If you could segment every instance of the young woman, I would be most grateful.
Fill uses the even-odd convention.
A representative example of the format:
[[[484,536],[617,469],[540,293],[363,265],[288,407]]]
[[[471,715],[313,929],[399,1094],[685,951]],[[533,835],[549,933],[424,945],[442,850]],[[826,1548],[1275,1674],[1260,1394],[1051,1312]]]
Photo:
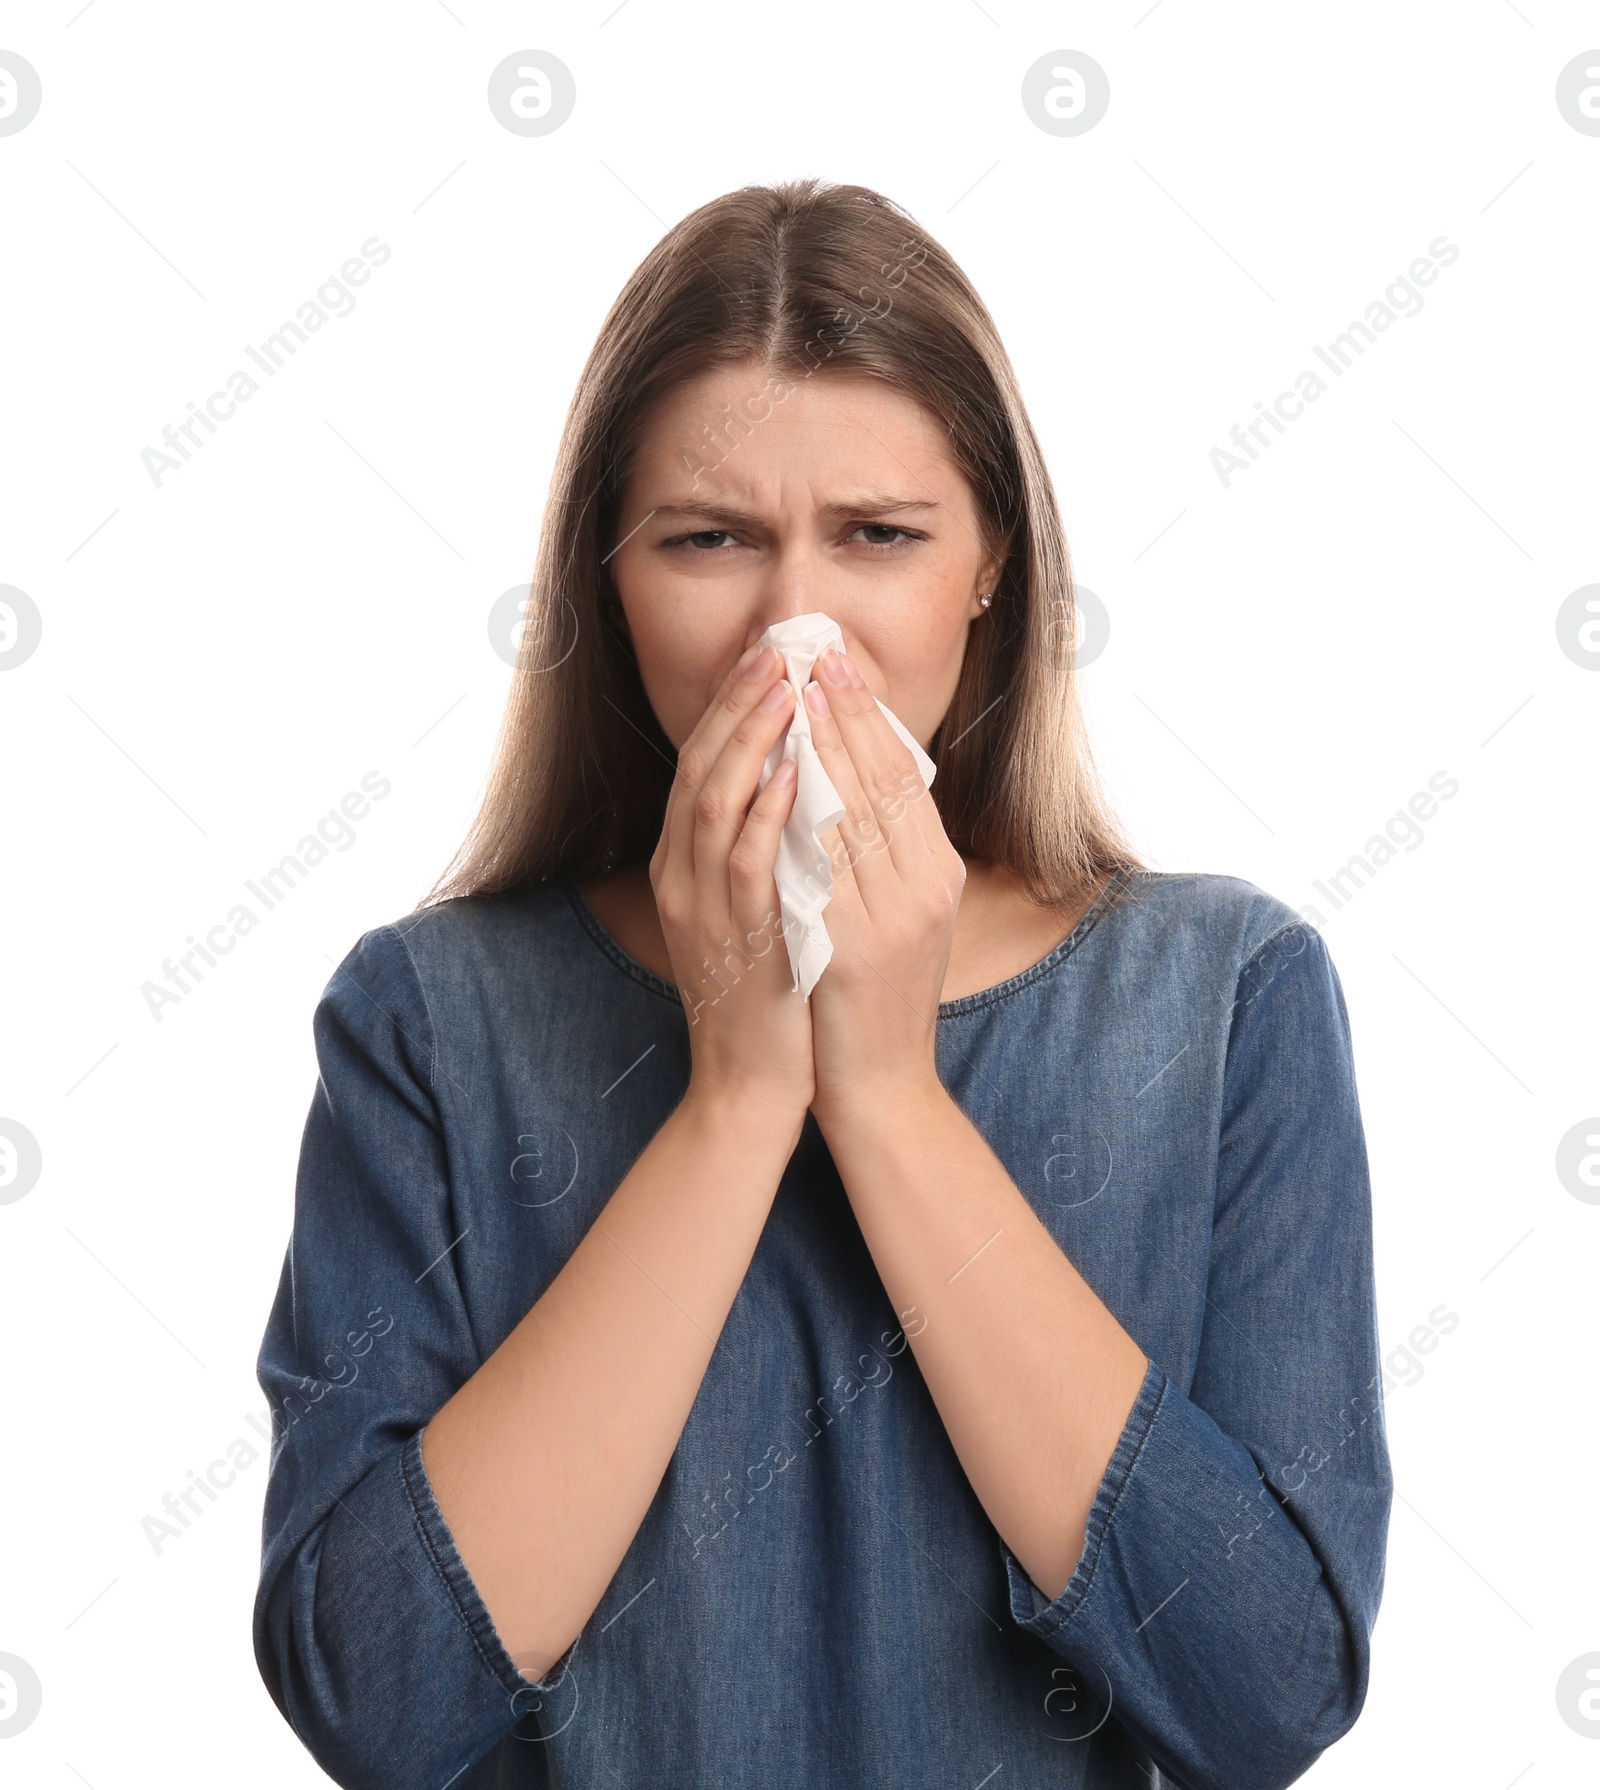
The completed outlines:
[[[324,1769],[343,1786],[801,1787],[1286,1786],[1354,1722],[1364,1700],[1391,1491],[1378,1387],[1367,1168],[1343,994],[1323,942],[1285,903],[1235,877],[1153,873],[1132,854],[1099,797],[1075,699],[1071,573],[1052,488],[992,319],[951,258],[878,193],[802,181],[727,194],[678,224],[637,269],[601,330],[568,419],[499,755],[482,810],[453,870],[420,909],[359,939],[314,1016],[321,1077],[303,1141],[292,1242],[258,1367],[277,1422],[254,1643],[272,1697]],[[829,963],[808,998],[795,990],[774,870],[795,782],[763,766],[794,725],[796,701],[847,814],[822,840],[834,864]],[[802,691],[760,638],[779,622],[821,614],[843,634]],[[928,789],[880,701],[933,758]]]

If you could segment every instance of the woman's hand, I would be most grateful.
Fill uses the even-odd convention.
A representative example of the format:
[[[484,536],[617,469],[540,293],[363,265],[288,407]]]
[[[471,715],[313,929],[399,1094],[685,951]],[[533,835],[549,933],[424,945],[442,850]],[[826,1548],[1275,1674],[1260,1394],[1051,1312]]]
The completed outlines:
[[[814,1094],[811,1016],[806,1000],[796,991],[783,933],[774,870],[781,831],[793,807],[795,767],[786,760],[757,796],[761,764],[788,727],[794,698],[781,656],[768,647],[753,663],[749,653],[731,670],[700,722],[680,749],[661,838],[648,866],[661,926],[690,1026],[690,1096],[763,1101],[800,1124]]]
[[[865,1112],[897,1095],[938,1086],[935,1049],[937,1013],[967,869],[948,837],[915,763],[851,661],[829,652],[816,663],[820,681],[806,687],[813,743],[848,812],[822,839],[834,862],[835,887],[824,917],[835,952],[811,994],[811,1010],[816,1086],[812,1107],[819,1124]],[[829,666],[842,666],[848,682],[834,683]],[[814,699],[820,690],[831,713],[819,713]]]

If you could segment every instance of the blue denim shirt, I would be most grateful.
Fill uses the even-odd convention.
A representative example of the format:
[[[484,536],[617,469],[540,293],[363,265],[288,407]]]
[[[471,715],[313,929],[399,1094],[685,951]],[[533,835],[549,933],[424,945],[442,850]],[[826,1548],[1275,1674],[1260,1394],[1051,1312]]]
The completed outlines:
[[[1368,1173],[1343,992],[1322,938],[1281,901],[1231,876],[1119,873],[1066,941],[1006,983],[940,1006],[939,1075],[1057,1242],[1149,1357],[1149,1368],[1095,1499],[1077,1569],[1053,1601],[1030,1582],[966,1480],[810,1115],[662,1483],[604,1598],[570,1649],[535,1687],[513,1665],[444,1523],[421,1459],[420,1430],[541,1296],[688,1086],[689,1026],[674,989],[624,953],[569,883],[454,901],[367,932],[330,979],[313,1020],[320,1075],[302,1143],[292,1240],[257,1369],[275,1418],[254,1639],[263,1680],[298,1736],[339,1785],[387,1790],[544,1786],[566,1790],[716,1790],[756,1784],[882,1790],[1180,1785],[1199,1790],[1286,1786],[1355,1721],[1365,1693],[1391,1495],[1375,1322]]]

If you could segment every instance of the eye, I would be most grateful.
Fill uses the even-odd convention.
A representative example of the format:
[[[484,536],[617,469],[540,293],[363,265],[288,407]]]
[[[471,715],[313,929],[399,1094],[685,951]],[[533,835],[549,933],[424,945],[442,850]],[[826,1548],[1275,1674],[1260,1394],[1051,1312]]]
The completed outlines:
[[[880,553],[890,553],[903,551],[916,542],[927,539],[925,535],[896,525],[868,523],[859,525],[855,533],[865,532],[882,536],[900,535],[902,540],[868,540],[860,543]]]
[[[706,543],[716,541],[720,538],[731,538],[731,531],[710,529],[701,531],[696,531],[665,540],[662,545],[667,548],[677,548],[693,542],[692,552],[714,552],[720,550],[715,546]]]
[[[872,538],[856,542],[879,556],[902,552],[928,537],[924,534],[892,524],[865,523],[856,525],[848,539],[863,533]],[[693,531],[663,540],[660,546],[669,550],[686,550],[693,555],[706,556],[717,554],[736,544],[732,531],[723,529]]]

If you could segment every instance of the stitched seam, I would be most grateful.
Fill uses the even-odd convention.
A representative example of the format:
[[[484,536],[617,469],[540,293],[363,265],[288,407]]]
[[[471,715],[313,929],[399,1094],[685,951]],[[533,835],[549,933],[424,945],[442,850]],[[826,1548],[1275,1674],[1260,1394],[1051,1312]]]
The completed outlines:
[[[500,1685],[505,1688],[505,1681],[496,1662],[489,1655],[456,1589],[449,1572],[430,1535],[411,1484],[411,1474],[406,1452],[412,1445],[413,1438],[409,1438],[402,1448],[400,1464],[403,1488],[419,1537],[443,1584],[457,1615],[485,1666]],[[415,1435],[420,1465],[420,1430]]]
[[[1272,943],[1289,931],[1300,929],[1316,934],[1316,929],[1303,919],[1297,917],[1293,920],[1286,922],[1258,944],[1236,967],[1234,973],[1235,995],[1236,999],[1239,979]]]
[[[1242,1006],[1240,990],[1246,975],[1276,941],[1291,931],[1301,930],[1320,939],[1316,928],[1298,916],[1277,928],[1257,945],[1236,967],[1233,976],[1232,998],[1221,1033],[1215,1085],[1216,1099],[1213,1147],[1209,1154],[1211,1175],[1210,1206],[1214,1231],[1221,1188],[1221,1133],[1236,1011]],[[1207,1245],[1209,1261],[1213,1238]],[[1253,1001],[1265,988],[1250,996]]]
[[[405,934],[396,923],[381,929],[392,934],[401,945],[403,954],[422,1005],[427,1023],[430,1055],[429,1090],[434,1096],[442,1117],[444,1108],[438,1098],[438,1062],[437,1029],[425,987]]]
[[[613,941],[572,884],[563,882],[560,886],[574,915],[590,938],[608,960],[649,992],[669,1001],[682,1012],[682,1001],[677,989],[630,957]]]
[[[991,989],[937,1004],[938,1019],[959,1018],[1013,996],[1062,966],[1131,884],[1136,872],[1124,865],[1113,872],[1104,889],[1065,940],[1060,941],[1045,958]],[[682,1009],[682,997],[677,989],[627,955],[611,938],[571,884],[562,883],[563,890],[576,918],[607,959],[647,990]]]
[[[1136,1446],[1126,1472],[1112,1497],[1111,1503],[1095,1541],[1093,1554],[1088,1563],[1083,1591],[1044,1633],[1048,1635],[1056,1633],[1088,1600],[1096,1584],[1099,1561],[1114,1519],[1123,1497],[1135,1474],[1146,1446],[1155,1429],[1172,1382],[1164,1376],[1149,1420]]]
[[[962,1017],[1013,996],[1059,968],[1073,953],[1115,903],[1119,891],[1132,882],[1134,872],[1123,865],[1112,873],[1101,893],[1068,936],[1040,961],[991,989],[938,1004],[938,1019]]]

